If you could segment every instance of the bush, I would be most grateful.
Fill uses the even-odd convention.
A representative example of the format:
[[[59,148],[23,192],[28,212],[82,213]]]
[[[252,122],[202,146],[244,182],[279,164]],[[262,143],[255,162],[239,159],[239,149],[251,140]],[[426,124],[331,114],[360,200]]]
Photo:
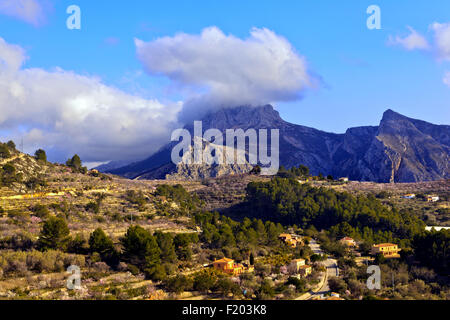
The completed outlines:
[[[299,279],[294,277],[290,277],[286,283],[286,284],[295,286],[297,292],[305,292],[307,288],[307,284],[305,279]]]
[[[4,144],[0,144],[0,158],[6,159],[10,157],[11,155],[8,147]]]
[[[16,174],[16,169],[12,164],[8,163],[4,165],[0,171],[1,175],[1,180],[2,184],[6,186],[10,186],[13,183],[22,181],[21,180],[21,174]]]
[[[4,270],[5,275],[24,275],[28,272],[46,273],[53,272],[60,272],[65,270],[69,265],[76,265],[81,268],[85,266],[85,260],[83,256],[79,255],[66,254],[60,251],[51,250],[43,252],[33,250],[28,252],[20,251],[0,251],[0,268]]]
[[[328,280],[329,287],[332,292],[335,292],[340,294],[344,294],[348,287],[347,286],[346,282],[342,279],[335,277],[333,277]]]
[[[34,245],[34,240],[32,235],[28,233],[24,232],[20,232],[9,237],[6,237],[2,239],[0,239],[0,249],[6,250],[10,249],[11,250],[30,250]]]
[[[230,279],[226,277],[223,277],[218,280],[215,287],[215,290],[219,292],[224,296],[229,294],[232,293],[235,295],[241,294],[241,290],[238,284],[234,282]]]
[[[164,283],[164,285],[169,292],[174,292],[179,294],[185,291],[193,290],[192,289],[193,283],[191,279],[186,276],[182,275],[177,275],[177,276],[167,279]]]
[[[31,208],[31,210],[34,215],[42,219],[46,219],[50,214],[50,212],[47,207],[47,206],[39,204],[38,204]]]
[[[210,290],[214,287],[217,280],[217,276],[214,270],[212,269],[206,269],[199,272],[194,275],[193,286],[195,290],[200,291],[205,293],[209,290]]]
[[[80,234],[78,234],[69,242],[68,247],[68,252],[78,254],[86,254],[89,252],[89,248],[88,241]]]
[[[165,267],[159,264],[158,264],[145,269],[144,272],[145,275],[147,279],[150,279],[154,281],[162,281],[166,279],[167,277],[166,271]]]

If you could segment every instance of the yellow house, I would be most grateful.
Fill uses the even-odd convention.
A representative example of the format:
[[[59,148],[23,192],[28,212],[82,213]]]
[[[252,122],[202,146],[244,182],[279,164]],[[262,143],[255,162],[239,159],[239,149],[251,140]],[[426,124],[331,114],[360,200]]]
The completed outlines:
[[[385,258],[399,258],[400,256],[398,253],[402,250],[398,248],[398,245],[389,243],[384,243],[382,244],[373,245],[372,247],[371,252],[372,255],[376,255],[381,253]]]
[[[302,277],[306,277],[312,273],[312,266],[306,265],[302,265],[301,267],[300,265],[298,272]]]
[[[232,259],[227,258],[223,258],[213,262],[213,265],[214,269],[219,270],[225,273],[232,275],[238,275],[248,271],[250,272],[253,271],[253,267],[246,267],[239,263],[234,263],[236,262]]]
[[[305,259],[295,259],[293,260],[292,260],[288,267],[289,272],[294,273],[298,273],[301,267],[305,265]]]

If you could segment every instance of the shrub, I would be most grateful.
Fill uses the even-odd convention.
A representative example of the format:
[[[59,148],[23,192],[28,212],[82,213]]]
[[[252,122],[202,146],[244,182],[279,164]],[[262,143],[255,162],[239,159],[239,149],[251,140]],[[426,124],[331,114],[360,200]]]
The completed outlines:
[[[203,292],[206,292],[214,287],[217,280],[217,276],[214,270],[213,270],[206,269],[199,272],[194,275],[193,286],[195,290]]]
[[[191,279],[186,276],[180,274],[165,281],[164,285],[169,292],[181,293],[185,291],[191,290],[193,284]]]
[[[5,144],[0,144],[0,158],[1,158],[5,159],[10,157],[11,156],[10,152],[8,148]]]
[[[69,242],[68,247],[68,252],[78,254],[87,254],[89,250],[89,246],[87,240],[80,234],[78,234]]]
[[[157,264],[150,267],[151,268],[146,268],[144,271],[144,273],[147,279],[150,279],[154,281],[161,281],[165,280],[167,276],[166,271],[166,270],[163,265]]]
[[[347,285],[345,281],[342,279],[335,277],[331,277],[328,281],[330,290],[337,293],[344,294],[347,289]]]
[[[31,210],[34,215],[42,219],[43,219],[47,218],[50,214],[50,212],[47,207],[47,206],[39,204],[38,204],[31,208]]]

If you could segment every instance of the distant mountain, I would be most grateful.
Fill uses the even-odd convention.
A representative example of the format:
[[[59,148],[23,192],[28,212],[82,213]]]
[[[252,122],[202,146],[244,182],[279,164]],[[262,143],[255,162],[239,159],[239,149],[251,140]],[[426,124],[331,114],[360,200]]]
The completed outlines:
[[[406,117],[391,110],[385,112],[379,126],[367,126],[348,129],[344,134],[329,133],[316,129],[289,123],[283,120],[272,106],[267,105],[259,107],[249,107],[245,106],[223,109],[209,114],[202,119],[203,129],[216,128],[223,132],[227,129],[280,129],[280,164],[288,168],[302,164],[308,166],[312,174],[330,174],[336,177],[348,177],[352,180],[383,182],[409,182],[448,179],[450,175],[449,164],[450,156],[450,125],[436,125]],[[131,178],[152,179],[164,178],[168,175],[174,177],[195,178],[189,172],[189,168],[183,168],[183,174],[171,161],[171,150],[176,143],[169,143],[149,158],[108,172]],[[241,168],[231,170],[220,170],[225,174],[241,173],[246,171]],[[188,124],[185,128],[193,133],[193,124]],[[207,170],[200,170],[207,175]]]
[[[105,172],[116,169],[126,166],[130,164],[130,161],[110,161],[110,162],[103,164],[93,168],[91,169],[95,169],[102,172]]]

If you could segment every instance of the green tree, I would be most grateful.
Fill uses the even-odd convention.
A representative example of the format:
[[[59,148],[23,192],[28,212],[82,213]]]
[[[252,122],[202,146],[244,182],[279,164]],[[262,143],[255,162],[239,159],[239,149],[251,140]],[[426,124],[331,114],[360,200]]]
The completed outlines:
[[[167,262],[172,263],[176,262],[177,257],[176,254],[174,242],[173,239],[175,238],[170,234],[168,233],[156,232],[155,236],[158,243],[158,245],[161,251],[161,259],[163,262]]]
[[[130,226],[126,234],[121,240],[123,247],[123,256],[128,262],[139,267],[143,270],[143,269],[152,267],[160,262],[160,256],[161,252],[155,238],[145,229],[139,226]]]
[[[72,158],[67,160],[66,163],[67,166],[71,168],[75,172],[79,172],[83,174],[86,174],[87,172],[87,168],[82,166],[82,162],[80,158],[76,153]]]
[[[180,260],[186,261],[190,259],[192,255],[191,244],[192,239],[190,235],[185,233],[183,234],[177,234],[174,239],[174,243],[177,255]]]
[[[35,156],[36,160],[44,162],[47,162],[47,157],[46,152],[42,149],[38,149],[37,151],[36,149]]]
[[[254,265],[255,261],[255,258],[253,252],[251,252],[250,255],[249,259],[249,263],[250,265]]]
[[[80,169],[82,167],[82,163],[80,158],[76,153],[72,158],[67,160],[66,165],[72,168],[76,169]]]
[[[94,230],[90,236],[89,241],[89,248],[91,252],[91,253],[96,252],[103,256],[110,254],[114,251],[114,245],[112,240],[105,233],[101,228],[96,228],[98,229]]]
[[[15,149],[16,151],[16,143],[15,145],[14,141],[11,140],[7,142],[6,145],[9,149],[14,151]]]
[[[53,249],[65,251],[70,240],[70,231],[66,222],[63,218],[55,217],[51,217],[46,220],[40,233],[38,243],[39,248],[44,251]]]

